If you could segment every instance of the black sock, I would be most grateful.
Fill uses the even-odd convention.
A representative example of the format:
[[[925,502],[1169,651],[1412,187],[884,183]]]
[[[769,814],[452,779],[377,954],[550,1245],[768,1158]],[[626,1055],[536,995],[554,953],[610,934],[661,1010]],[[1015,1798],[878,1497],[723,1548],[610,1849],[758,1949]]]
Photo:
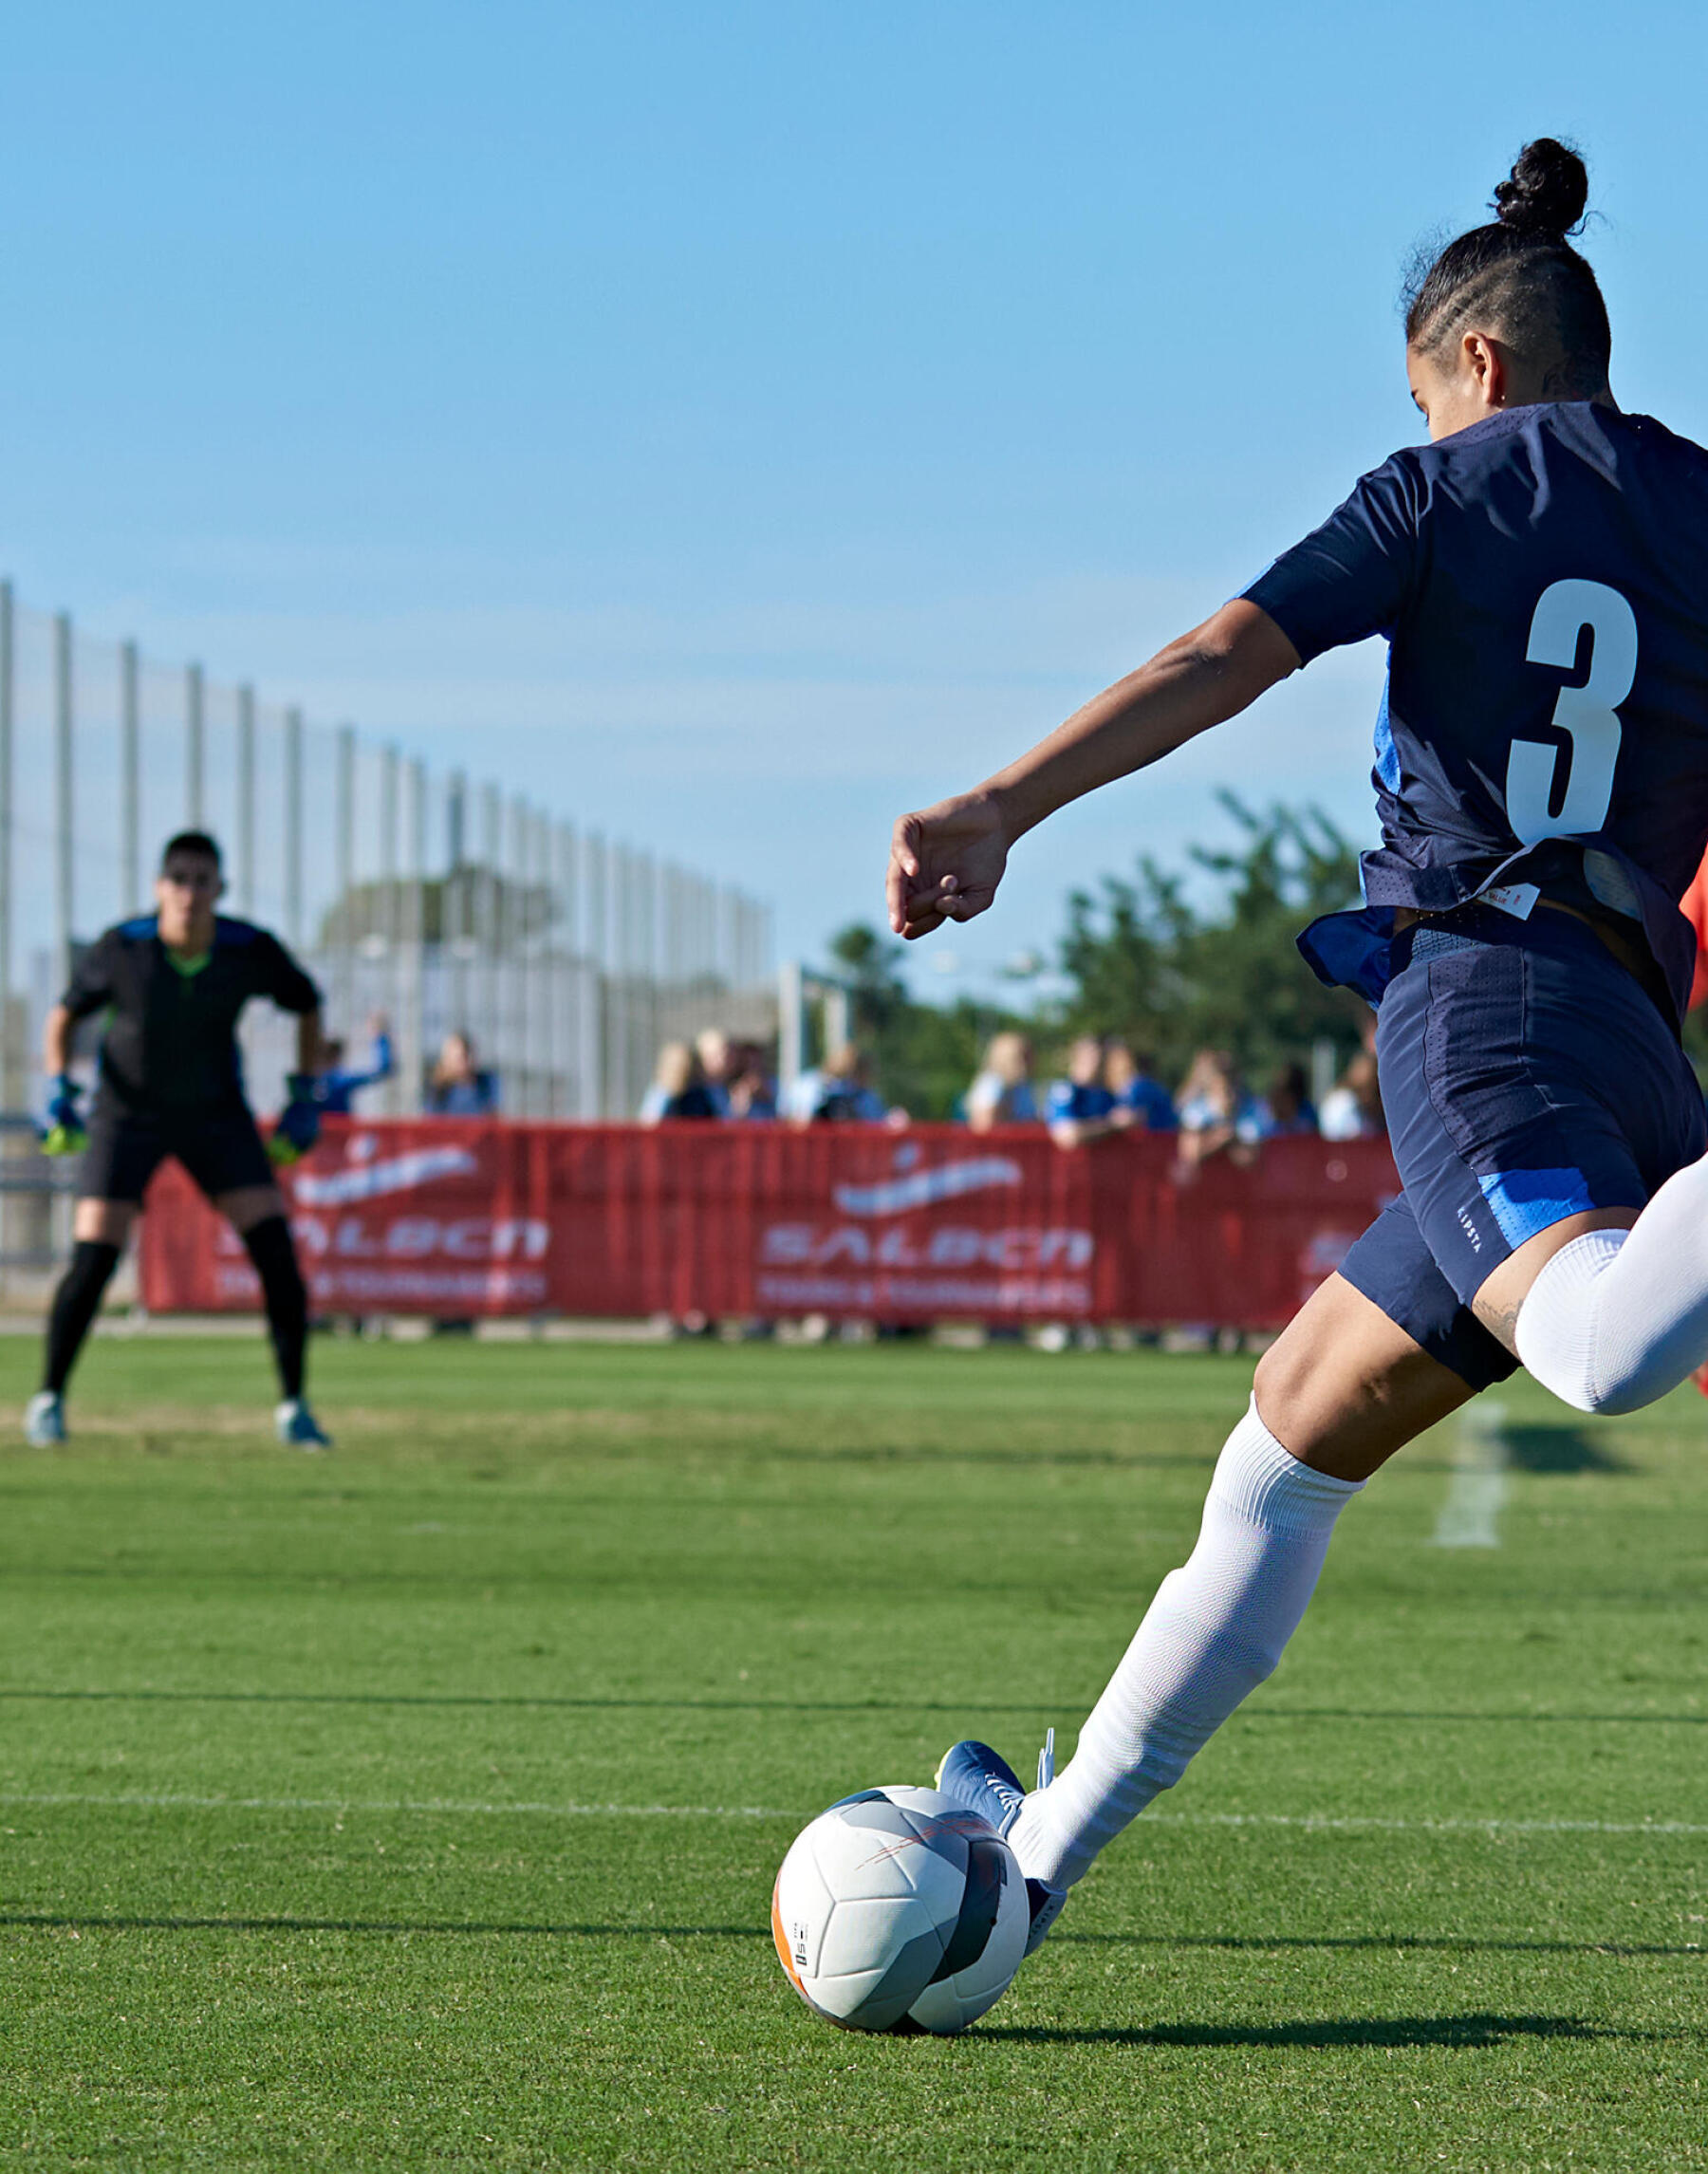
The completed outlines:
[[[43,1387],[55,1394],[63,1394],[80,1349],[98,1310],[102,1296],[120,1258],[121,1248],[110,1244],[81,1240],[76,1243],[70,1264],[54,1295],[48,1321]]]
[[[283,1397],[292,1401],[302,1396],[307,1327],[307,1296],[287,1220],[281,1216],[271,1216],[253,1226],[244,1236],[245,1245],[261,1281]]]

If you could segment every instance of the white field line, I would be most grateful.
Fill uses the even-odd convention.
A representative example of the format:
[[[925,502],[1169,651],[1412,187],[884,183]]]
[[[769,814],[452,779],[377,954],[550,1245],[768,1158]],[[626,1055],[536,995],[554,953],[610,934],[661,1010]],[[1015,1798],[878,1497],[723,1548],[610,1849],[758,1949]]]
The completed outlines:
[[[1498,1517],[1507,1494],[1510,1449],[1503,1432],[1507,1409],[1499,1403],[1473,1403],[1463,1413],[1455,1458],[1455,1470],[1432,1538],[1433,1546],[1450,1549],[1494,1549],[1499,1547]]]
[[[182,1809],[243,1812],[325,1812],[366,1814],[724,1819],[787,1819],[800,1814],[771,1808],[529,1802],[230,1796],[141,1793],[0,1793],[0,1808],[64,1809],[81,1808]],[[1153,1812],[1147,1813],[1145,1824],[1201,1829],[1274,1828],[1337,1832],[1374,1831],[1489,1834],[1504,1833],[1708,1836],[1708,1823],[1511,1817],[1386,1817],[1318,1813]]]
[[[489,1802],[433,1799],[420,1800],[288,1797],[240,1797],[181,1793],[0,1793],[0,1807],[72,1808],[109,1805],[128,1808],[475,1815],[525,1814],[566,1818],[610,1816],[633,1818],[787,1818],[790,1813],[770,1808],[744,1806],[721,1807],[524,1801]]]

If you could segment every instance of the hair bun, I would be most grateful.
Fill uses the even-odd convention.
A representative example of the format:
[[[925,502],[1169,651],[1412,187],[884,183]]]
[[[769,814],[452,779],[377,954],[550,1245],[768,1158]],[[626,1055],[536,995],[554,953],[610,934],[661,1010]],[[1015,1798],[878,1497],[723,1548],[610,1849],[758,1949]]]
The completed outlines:
[[[1508,178],[1494,189],[1494,203],[1499,222],[1521,233],[1561,240],[1583,224],[1587,195],[1587,171],[1582,158],[1569,146],[1551,138],[1541,138],[1524,145]]]

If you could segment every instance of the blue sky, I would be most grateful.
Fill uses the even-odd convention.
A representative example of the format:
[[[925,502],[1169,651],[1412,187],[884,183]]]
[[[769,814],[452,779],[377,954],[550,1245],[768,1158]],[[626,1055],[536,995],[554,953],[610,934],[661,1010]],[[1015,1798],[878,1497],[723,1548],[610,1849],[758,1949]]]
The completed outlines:
[[[1416,428],[1399,362],[1398,273],[1420,234],[1473,222],[1526,135],[1566,131],[1586,144],[1601,219],[1587,243],[1610,295],[1621,399],[1708,436],[1702,281],[1708,149],[1699,112],[1708,35],[1699,9],[1511,6],[1494,22],[1377,7],[460,5],[235,9],[158,4],[15,11],[5,40],[1,561],[27,599],[145,643],[511,783],[775,899],[784,944],[811,956],[844,920],[873,918],[890,817],[974,779],[1243,583]],[[919,970],[923,988],[981,987],[996,960],[1053,943],[1068,885],[1222,830],[1214,788],[1319,801],[1367,833],[1367,728],[1381,660],[1366,652],[1325,660],[1234,727],[1028,840],[995,913],[944,943],[956,971]]]

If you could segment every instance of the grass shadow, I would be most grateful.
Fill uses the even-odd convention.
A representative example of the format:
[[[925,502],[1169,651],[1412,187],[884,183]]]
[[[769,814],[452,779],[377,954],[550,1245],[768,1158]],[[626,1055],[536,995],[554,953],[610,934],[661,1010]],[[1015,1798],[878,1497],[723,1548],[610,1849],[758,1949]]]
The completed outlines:
[[[1580,1429],[1551,1424],[1507,1424],[1499,1432],[1512,1465],[1528,1472],[1548,1475],[1562,1475],[1587,1472],[1629,1473],[1632,1467]]]
[[[979,2036],[1028,2044],[1104,2044],[1133,2047],[1321,2049],[1368,2048],[1382,2050],[1437,2047],[1472,2050],[1493,2048],[1513,2039],[1616,2040],[1628,2035],[1575,2017],[1476,2013],[1457,2016],[1377,2018],[1309,2018],[1270,2025],[1160,2024],[1148,2027],[1075,2029],[1035,2026],[999,2026],[978,2032]]]
[[[1465,1954],[1487,1953],[1607,1957],[1611,1958],[1673,1957],[1708,1960],[1703,1943],[1662,1943],[1412,1935],[1317,1936],[1248,1936],[1126,1932],[1055,1932],[1050,1944],[1126,1945],[1170,1949],[1205,1949],[1259,1954],[1271,1952],[1383,1952]]]

